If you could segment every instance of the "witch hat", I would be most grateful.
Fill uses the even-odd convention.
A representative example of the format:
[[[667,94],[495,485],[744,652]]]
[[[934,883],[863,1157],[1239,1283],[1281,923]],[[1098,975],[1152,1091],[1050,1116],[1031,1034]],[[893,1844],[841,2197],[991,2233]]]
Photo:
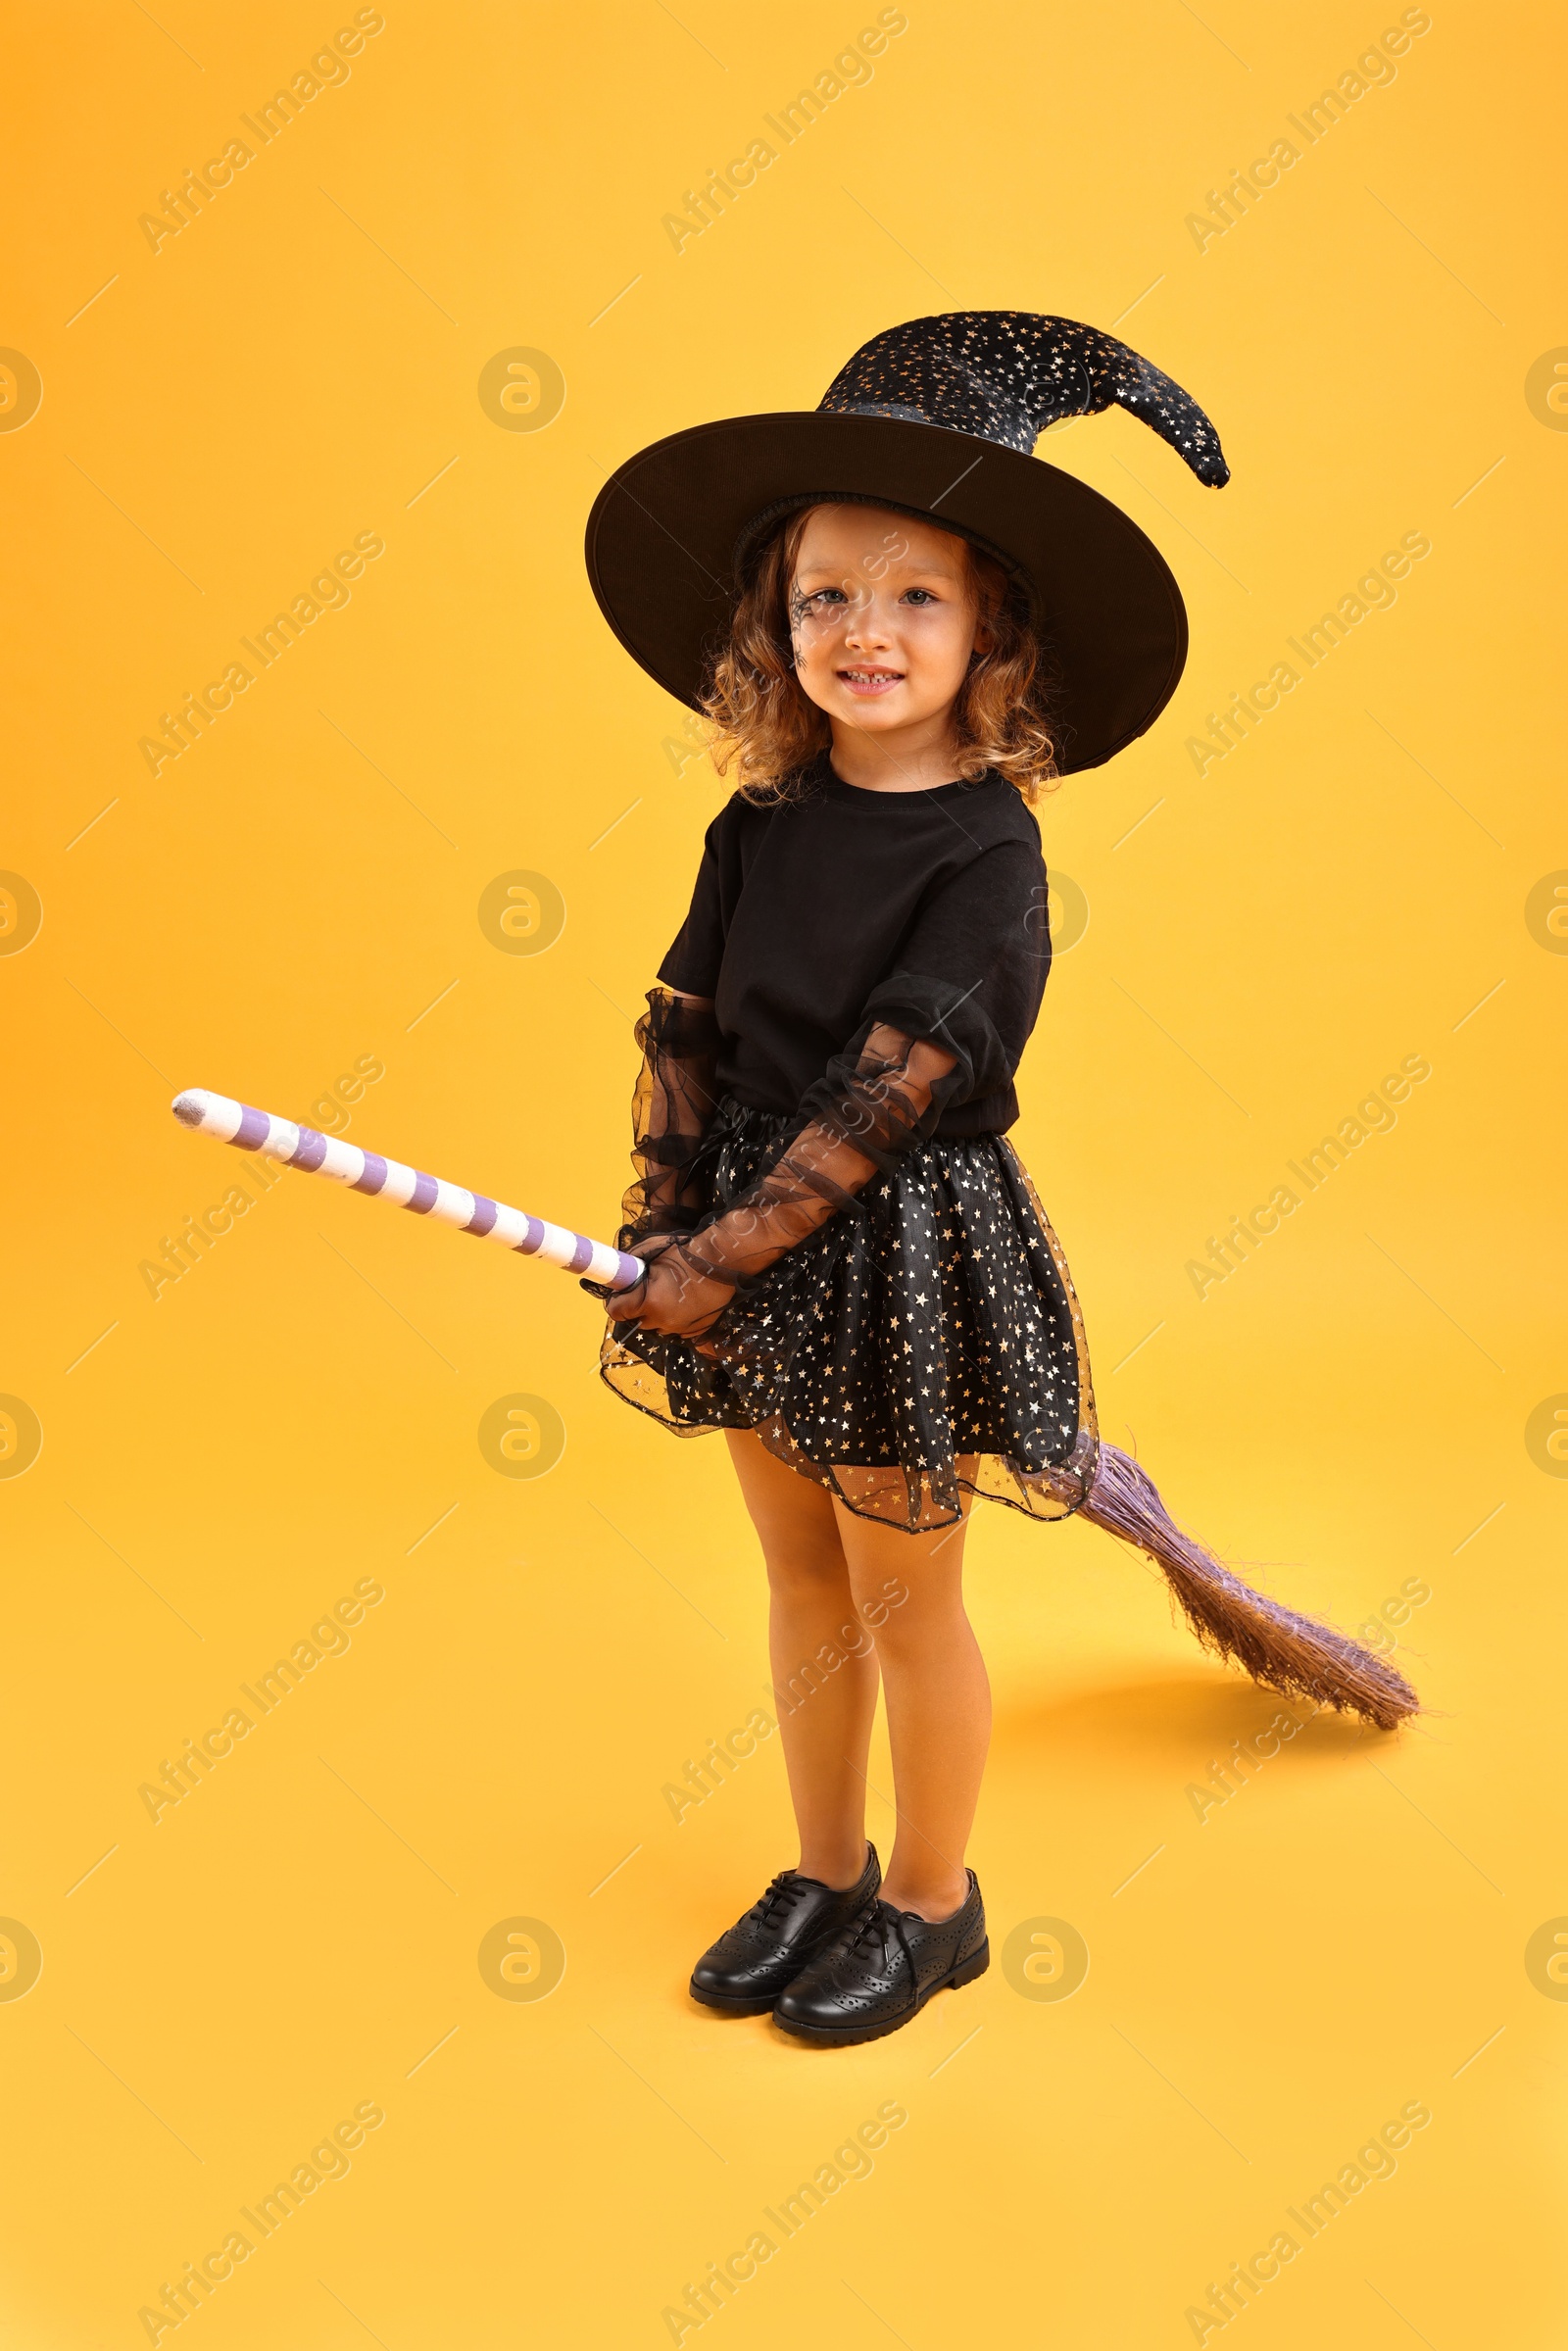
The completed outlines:
[[[592,588],[612,629],[639,665],[676,697],[696,707],[755,549],[780,514],[825,498],[871,503],[933,520],[995,555],[1027,590],[1036,626],[1053,660],[1058,766],[1063,773],[1098,766],[1150,727],[1172,695],[1186,659],[1188,622],[1179,588],[1159,550],[1118,507],[1073,475],[1031,455],[1049,424],[1118,404],[1150,424],[1208,486],[1221,487],[1230,476],[1211,421],[1176,383],[1112,335],[1069,319],[1019,312],[955,312],[889,328],[855,353],[815,409],[721,419],[662,438],[620,465],[600,493],[587,524],[586,557]]]

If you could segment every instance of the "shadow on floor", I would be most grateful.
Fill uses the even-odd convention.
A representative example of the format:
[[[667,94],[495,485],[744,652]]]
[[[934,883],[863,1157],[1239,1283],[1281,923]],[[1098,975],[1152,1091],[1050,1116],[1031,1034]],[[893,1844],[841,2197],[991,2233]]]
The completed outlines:
[[[1396,1735],[1379,1733],[1358,1718],[1327,1710],[1311,1716],[1309,1700],[1284,1698],[1235,1675],[1213,1670],[1068,1693],[1058,1699],[999,1705],[996,1722],[996,1753],[1042,1748],[1091,1766],[1101,1760],[1119,1764],[1160,1762],[1187,1769],[1197,1753],[1223,1756],[1235,1740],[1250,1741],[1284,1711],[1301,1724],[1290,1743],[1298,1756],[1333,1763],[1365,1746],[1381,1753],[1396,1744]]]

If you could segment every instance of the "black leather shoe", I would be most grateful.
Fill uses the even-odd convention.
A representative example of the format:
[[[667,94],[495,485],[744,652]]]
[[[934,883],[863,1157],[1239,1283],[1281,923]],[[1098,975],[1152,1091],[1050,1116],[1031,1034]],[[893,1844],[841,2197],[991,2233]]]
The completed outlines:
[[[837,1938],[877,1894],[881,1870],[875,1849],[868,1844],[866,1869],[855,1886],[837,1891],[793,1870],[778,1874],[759,1902],[706,1951],[692,1975],[689,1991],[698,2002],[733,2015],[750,2016],[767,2013],[791,1980],[821,1950]]]
[[[970,1983],[989,1967],[989,1949],[983,1902],[973,1871],[968,1872],[969,1896],[953,1918],[934,1924],[878,1899],[784,1989],[773,2011],[776,2024],[795,2036],[823,2045],[846,2045],[887,2035],[911,2021],[937,1990]]]

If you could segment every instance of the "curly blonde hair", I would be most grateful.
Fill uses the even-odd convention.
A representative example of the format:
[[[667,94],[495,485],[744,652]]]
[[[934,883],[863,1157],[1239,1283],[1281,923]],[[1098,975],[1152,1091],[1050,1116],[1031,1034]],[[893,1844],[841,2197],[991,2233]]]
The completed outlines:
[[[794,668],[787,604],[807,524],[817,508],[850,502],[828,498],[785,515],[754,554],[731,618],[728,640],[714,660],[699,704],[713,729],[709,753],[721,777],[734,768],[741,796],[761,804],[800,797],[807,768],[832,742],[828,716],[801,690]],[[999,562],[967,539],[959,538],[979,606],[978,651],[957,697],[954,714],[959,742],[955,780],[973,780],[992,768],[1014,784],[1030,807],[1059,779],[1049,701],[1049,664],[1029,612],[1026,595]]]

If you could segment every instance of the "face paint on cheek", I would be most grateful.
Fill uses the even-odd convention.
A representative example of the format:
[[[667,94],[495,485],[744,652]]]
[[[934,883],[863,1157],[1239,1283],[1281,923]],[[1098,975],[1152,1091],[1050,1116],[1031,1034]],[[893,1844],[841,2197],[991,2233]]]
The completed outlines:
[[[792,589],[789,594],[787,608],[790,648],[789,655],[790,664],[799,675],[806,659],[805,625],[809,610],[809,599],[797,589]]]

